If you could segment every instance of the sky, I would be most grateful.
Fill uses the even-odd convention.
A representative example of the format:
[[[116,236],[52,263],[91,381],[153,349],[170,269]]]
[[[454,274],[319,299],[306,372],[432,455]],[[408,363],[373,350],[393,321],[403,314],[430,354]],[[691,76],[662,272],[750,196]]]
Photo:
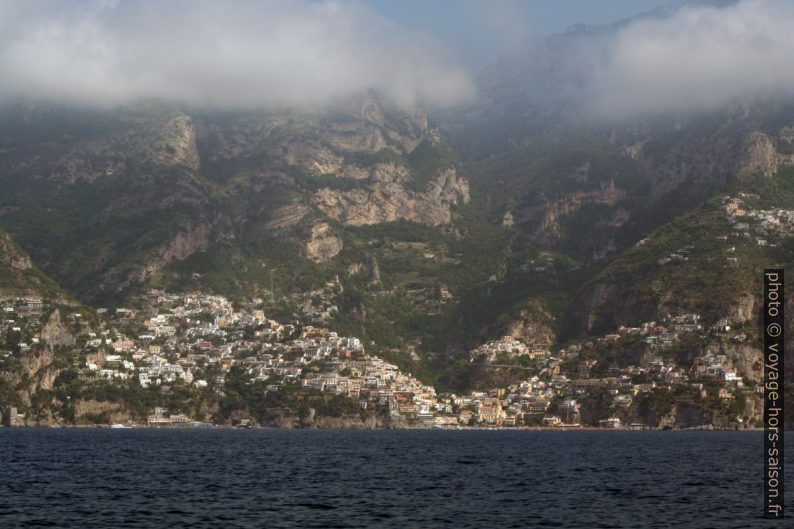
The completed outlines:
[[[670,2],[663,0],[425,0],[372,0],[371,4],[377,12],[407,28],[432,34],[456,52],[460,61],[469,71],[480,72],[500,54],[518,45],[523,45],[533,38],[560,32],[574,24],[607,24],[646,12]]]
[[[0,99],[22,97],[88,105],[118,105],[148,97],[221,107],[317,105],[372,90],[402,107],[423,103],[434,107],[455,106],[477,99],[476,73],[509,49],[531,50],[539,38],[576,23],[603,24],[633,16],[658,6],[657,0],[214,0],[2,0],[0,6]],[[741,98],[794,95],[794,2],[785,0],[739,0],[735,2],[690,2],[666,17],[637,20],[609,34],[582,41],[580,48],[565,58],[579,97],[592,107],[594,116],[710,109]]]

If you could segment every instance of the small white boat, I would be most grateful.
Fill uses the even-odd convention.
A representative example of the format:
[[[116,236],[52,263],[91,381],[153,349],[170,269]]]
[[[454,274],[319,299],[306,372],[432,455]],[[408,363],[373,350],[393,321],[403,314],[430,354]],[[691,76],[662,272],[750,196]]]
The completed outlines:
[[[131,428],[130,426],[122,424],[117,423],[111,425],[110,428],[115,429],[126,429]]]

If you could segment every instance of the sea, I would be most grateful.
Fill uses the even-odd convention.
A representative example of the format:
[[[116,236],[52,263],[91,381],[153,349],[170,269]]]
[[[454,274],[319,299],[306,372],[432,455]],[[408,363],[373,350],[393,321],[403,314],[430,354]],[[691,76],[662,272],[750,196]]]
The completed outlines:
[[[763,432],[648,431],[350,430],[118,429],[66,429],[0,428],[0,527],[119,528],[494,528],[741,528],[794,527],[794,510],[783,521],[763,520]],[[792,443],[787,441],[787,454],[794,454]],[[790,479],[786,490],[794,492]]]

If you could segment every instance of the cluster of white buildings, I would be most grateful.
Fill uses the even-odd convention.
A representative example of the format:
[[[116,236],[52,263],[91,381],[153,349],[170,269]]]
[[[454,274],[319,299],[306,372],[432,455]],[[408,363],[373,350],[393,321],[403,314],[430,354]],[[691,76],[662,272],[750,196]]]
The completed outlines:
[[[136,380],[143,388],[165,384],[186,384],[223,393],[225,376],[233,366],[241,367],[253,382],[266,382],[266,391],[280,391],[287,383],[357,399],[363,409],[374,411],[382,406],[393,416],[432,423],[438,407],[435,389],[378,357],[367,354],[359,338],[339,335],[327,329],[308,326],[297,332],[296,328],[266,318],[262,310],[236,310],[225,297],[197,294],[181,296],[155,292],[156,298],[148,313],[125,309],[116,310],[112,328],[88,337],[85,376],[105,380]],[[118,328],[139,328],[142,323],[147,333],[131,337]],[[217,375],[210,380],[196,376],[201,372],[206,372],[209,365]],[[150,421],[157,424],[169,421],[164,416]]]
[[[250,381],[262,383],[264,394],[282,391],[289,385],[342,396],[357,402],[366,413],[387,413],[392,419],[425,426],[450,427],[481,425],[504,427],[529,425],[546,426],[576,425],[581,423],[582,399],[595,389],[608,395],[610,415],[599,419],[604,427],[618,427],[640,395],[663,391],[693,379],[717,381],[725,387],[741,388],[742,381],[725,356],[701,357],[690,371],[655,356],[641,366],[610,367],[607,376],[592,377],[590,371],[597,362],[582,353],[601,344],[614,344],[636,336],[649,353],[660,354],[682,334],[704,332],[700,316],[693,313],[665,317],[660,322],[648,321],[634,327],[621,326],[616,332],[570,345],[552,354],[547,346],[533,346],[510,336],[489,342],[471,351],[470,358],[491,368],[500,368],[495,359],[514,361],[523,357],[539,360],[530,378],[507,387],[463,395],[437,394],[435,389],[383,359],[367,353],[359,338],[341,335],[322,327],[283,325],[267,318],[257,303],[243,310],[222,297],[198,294],[180,296],[159,293],[146,309],[117,311],[106,329],[87,337],[85,375],[100,380],[137,381],[143,388],[175,383],[224,394],[226,376],[233,367],[241,368]],[[157,424],[182,421],[181,417],[170,418],[163,413],[153,415],[150,422]],[[731,329],[728,321],[720,321],[719,330]],[[143,333],[132,330],[146,328]]]
[[[692,371],[699,377],[705,377],[720,381],[727,383],[734,384],[738,387],[743,387],[743,380],[737,373],[731,362],[727,359],[726,355],[721,354],[707,353],[697,359]]]
[[[504,336],[500,339],[490,341],[470,351],[469,355],[471,362],[481,362],[492,363],[502,355],[509,359],[514,359],[520,357],[526,357],[533,360],[542,360],[547,358],[550,353],[548,345],[536,345],[527,344],[520,340],[512,336]]]
[[[794,234],[794,210],[782,209],[754,209],[746,205],[745,199],[758,199],[757,195],[745,193],[739,193],[739,197],[723,197],[723,210],[733,224],[733,232],[734,236],[752,237],[751,230],[756,233],[756,243],[760,246],[777,246],[776,242],[771,242],[769,238],[777,238],[789,236]]]

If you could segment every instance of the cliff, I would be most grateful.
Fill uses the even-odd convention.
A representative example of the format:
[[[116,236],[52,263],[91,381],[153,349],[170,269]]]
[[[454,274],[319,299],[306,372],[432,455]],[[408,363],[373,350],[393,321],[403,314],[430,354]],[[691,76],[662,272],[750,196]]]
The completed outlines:
[[[400,108],[383,104],[373,93],[339,101],[322,108],[234,112],[150,104],[131,105],[114,111],[81,110],[50,105],[13,108],[0,117],[0,140],[17,146],[0,152],[0,217],[47,272],[86,298],[110,298],[157,277],[172,265],[204,252],[233,250],[246,257],[266,239],[289,240],[303,247],[304,258],[319,263],[334,259],[344,251],[340,227],[374,225],[402,221],[438,226],[453,223],[455,208],[469,202],[469,184],[459,173],[454,159],[422,107]],[[57,204],[58,225],[44,223],[32,204]],[[68,134],[52,136],[45,131],[68,125]],[[22,146],[15,143],[21,127],[30,138]]]
[[[366,188],[347,191],[342,191],[325,188],[318,191],[312,198],[313,203],[329,217],[344,224],[355,226],[368,225],[404,220],[432,226],[451,223],[453,206],[467,203],[469,199],[469,191],[467,182],[458,176],[454,167],[447,168],[430,181],[425,189],[419,192],[406,189],[407,172],[405,168],[390,164],[379,164],[375,169]]]

